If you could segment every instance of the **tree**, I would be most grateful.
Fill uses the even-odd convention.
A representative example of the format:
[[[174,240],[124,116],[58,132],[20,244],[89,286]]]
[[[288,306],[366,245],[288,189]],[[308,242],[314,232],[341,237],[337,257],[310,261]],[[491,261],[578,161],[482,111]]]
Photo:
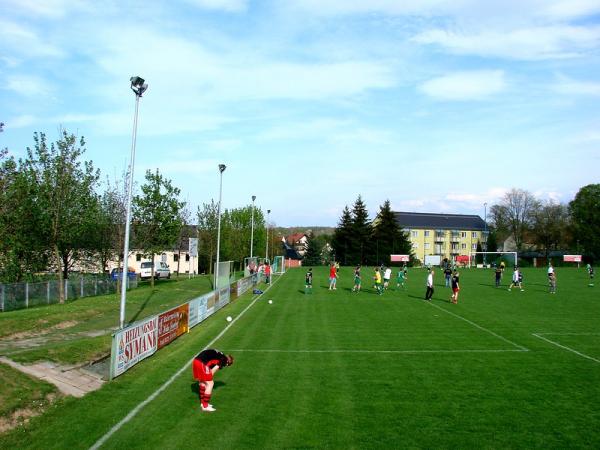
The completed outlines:
[[[199,256],[201,256],[204,261],[205,268],[208,274],[212,273],[212,265],[216,251],[217,232],[218,220],[218,205],[212,198],[210,203],[204,203],[201,209],[200,205],[197,211],[198,223],[199,245]]]
[[[171,181],[163,177],[157,168],[154,173],[149,170],[145,174],[146,183],[141,186],[142,195],[135,196],[133,203],[133,215],[136,226],[136,238],[137,244],[152,261],[154,261],[154,255],[166,249],[175,247],[182,227],[181,212],[186,203],[179,200],[180,190],[172,185]],[[154,286],[154,266],[152,270],[151,285]],[[127,254],[123,258],[127,261]]]
[[[85,161],[82,166],[80,159],[85,151],[85,142],[83,137],[79,139],[74,135],[62,130],[60,139],[48,147],[45,133],[34,133],[34,149],[28,147],[25,168],[35,181],[35,194],[41,213],[41,221],[46,234],[48,245],[52,253],[58,272],[60,302],[64,304],[64,279],[68,278],[69,271],[79,252],[89,248],[90,237],[95,226],[94,221],[98,207],[98,199],[94,189],[99,177],[99,172],[95,170],[91,161]]]
[[[574,233],[574,240],[583,246],[585,254],[596,260],[600,257],[600,184],[591,184],[583,187],[579,190],[574,199],[569,204],[569,210],[571,215]]]
[[[540,205],[539,209],[535,212],[533,220],[533,230],[538,250],[543,249],[547,258],[551,250],[556,250],[562,247],[567,242],[568,238],[569,219],[567,206],[550,200]]]
[[[376,246],[376,263],[382,262],[386,264],[390,264],[390,254],[405,254],[410,255],[412,252],[412,247],[407,235],[400,227],[391,208],[389,200],[386,200],[382,206],[376,218],[373,223],[373,235],[372,240]]]
[[[348,206],[345,206],[340,221],[334,231],[332,242],[334,257],[344,265],[348,265],[348,253],[350,249],[350,244],[352,233],[352,216]]]
[[[307,240],[305,248],[305,253],[303,259],[303,266],[317,266],[322,264],[321,255],[315,238],[313,234],[309,233],[307,236]]]
[[[359,195],[352,208],[352,220],[349,251],[348,259],[351,264],[359,264],[363,265],[371,262],[375,262],[371,243],[370,239],[372,235],[372,223],[369,221],[367,208],[360,195]]]
[[[34,273],[46,270],[48,258],[47,245],[47,234],[42,223],[42,213],[37,197],[37,187],[32,172],[27,170],[23,161],[16,162],[13,157],[7,157],[7,151],[0,151],[0,237],[0,279],[9,282],[18,282]]]
[[[522,249],[526,232],[531,230],[536,211],[539,209],[540,203],[532,194],[527,191],[514,188],[505,194],[500,203],[492,206],[490,210],[491,218],[495,228],[500,232],[506,232],[512,236],[518,251]]]

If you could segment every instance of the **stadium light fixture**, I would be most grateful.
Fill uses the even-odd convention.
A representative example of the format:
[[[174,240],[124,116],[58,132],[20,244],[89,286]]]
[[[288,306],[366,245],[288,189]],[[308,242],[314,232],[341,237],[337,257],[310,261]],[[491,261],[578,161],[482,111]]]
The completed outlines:
[[[126,294],[128,279],[128,265],[129,245],[132,197],[133,185],[134,167],[136,144],[139,103],[139,100],[144,92],[147,90],[148,86],[144,79],[138,76],[130,77],[131,87],[136,96],[131,151],[127,185],[128,189],[126,212],[125,229],[123,259],[123,268],[121,274],[121,283],[122,281],[120,308],[120,329],[124,328],[126,299]]]
[[[269,208],[267,211],[266,231],[266,251],[265,260],[266,260],[270,259],[268,258],[269,238],[269,215],[271,211]]]
[[[250,258],[254,257],[253,256],[253,244],[254,224],[254,203],[256,199],[256,195],[252,195],[252,203],[251,222],[251,239]]]
[[[219,272],[220,247],[221,218],[222,189],[222,175],[226,168],[226,164],[219,164],[220,180],[219,200],[218,205],[218,225],[217,244],[216,263],[214,279],[214,289],[217,289],[217,283]]]

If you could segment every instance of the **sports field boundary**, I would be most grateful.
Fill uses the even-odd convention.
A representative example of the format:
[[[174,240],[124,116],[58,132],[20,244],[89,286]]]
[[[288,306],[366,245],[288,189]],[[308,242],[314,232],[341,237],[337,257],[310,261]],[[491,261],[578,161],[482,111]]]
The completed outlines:
[[[129,412],[123,419],[116,424],[95,443],[90,448],[90,450],[97,450],[113,436],[118,431],[138,414],[142,409],[156,398],[180,376],[184,371],[188,369],[194,358],[192,358],[187,362],[170,378],[153,393]],[[281,275],[260,294],[245,308],[214,338],[201,350],[204,350],[210,347],[228,331],[235,323],[242,316],[265,294],[269,291],[272,286],[276,284],[283,275]]]
[[[230,352],[255,352],[278,353],[307,353],[305,354],[315,353],[358,354],[442,354],[465,353],[502,353],[506,352],[511,353],[528,351],[529,350],[513,349],[460,349],[454,350],[450,349],[428,350],[364,350],[342,349],[327,349],[301,350],[269,349],[231,349]]]
[[[526,352],[530,350],[525,347],[520,345],[508,339],[474,322],[448,310],[430,302],[425,302],[433,307],[450,315],[464,321],[477,328],[515,347],[521,351]]]
[[[556,336],[564,335],[573,336],[585,336],[600,335],[600,333],[532,333],[533,336],[537,338],[547,342],[555,346],[563,349],[573,353],[583,358],[591,360],[597,363],[600,363],[600,360],[585,354],[569,347],[554,341],[545,337],[545,335]]]

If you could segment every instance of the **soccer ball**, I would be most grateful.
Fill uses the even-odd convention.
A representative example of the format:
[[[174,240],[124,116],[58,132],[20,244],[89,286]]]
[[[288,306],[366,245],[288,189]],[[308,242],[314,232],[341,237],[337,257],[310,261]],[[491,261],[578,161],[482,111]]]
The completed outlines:
[[[268,303],[271,304],[274,302],[271,300],[269,300]]]
[[[233,321],[232,320],[232,318],[233,317],[229,316],[225,319],[229,322]]]

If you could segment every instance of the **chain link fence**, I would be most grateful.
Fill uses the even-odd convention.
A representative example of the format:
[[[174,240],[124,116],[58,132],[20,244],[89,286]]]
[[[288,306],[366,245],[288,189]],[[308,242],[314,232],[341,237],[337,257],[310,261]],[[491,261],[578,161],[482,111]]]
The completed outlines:
[[[59,289],[58,280],[51,280],[43,282],[35,282],[4,284],[0,284],[0,311],[4,312],[38,306],[59,303]],[[101,277],[74,277],[64,280],[65,301],[86,297],[108,294],[117,292],[117,285],[122,281]],[[128,289],[136,288],[138,283],[136,279],[128,278],[127,283]]]

